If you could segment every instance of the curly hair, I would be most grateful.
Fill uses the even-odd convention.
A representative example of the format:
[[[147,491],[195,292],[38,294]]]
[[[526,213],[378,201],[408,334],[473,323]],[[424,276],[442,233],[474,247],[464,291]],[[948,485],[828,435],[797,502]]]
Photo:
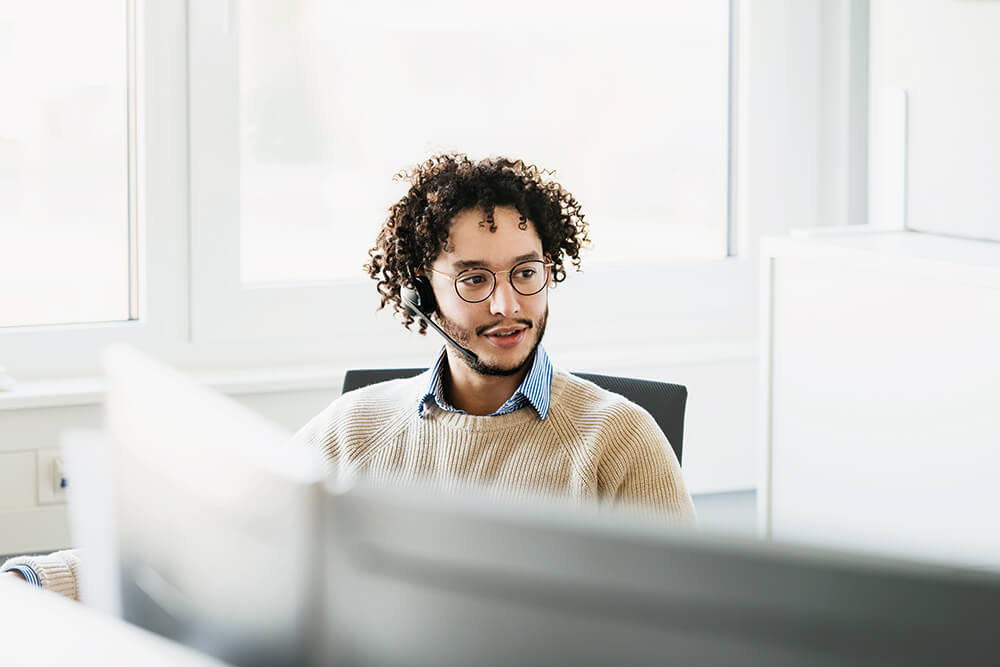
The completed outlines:
[[[479,224],[495,232],[494,212],[496,206],[512,206],[520,213],[520,229],[527,229],[527,220],[532,221],[542,243],[543,251],[553,261],[552,276],[555,282],[562,282],[566,276],[564,263],[567,256],[579,271],[581,249],[589,244],[588,226],[577,200],[558,183],[545,177],[555,174],[519,160],[496,157],[473,162],[464,154],[437,154],[414,168],[396,173],[394,180],[408,180],[411,184],[407,193],[389,209],[389,215],[369,253],[370,261],[363,267],[376,282],[381,299],[379,310],[391,302],[408,329],[416,319],[401,306],[400,289],[405,285],[412,285],[418,270],[426,270],[446,248],[451,222],[458,213],[471,208],[479,208],[485,212],[485,220]],[[420,320],[419,333],[426,333],[427,324]]]

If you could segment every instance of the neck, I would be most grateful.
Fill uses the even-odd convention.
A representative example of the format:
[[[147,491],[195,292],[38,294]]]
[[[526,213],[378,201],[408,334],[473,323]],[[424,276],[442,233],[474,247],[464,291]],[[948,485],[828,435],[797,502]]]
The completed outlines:
[[[511,397],[523,381],[531,367],[533,356],[528,359],[523,368],[513,375],[506,376],[484,375],[471,370],[458,353],[447,348],[448,364],[443,380],[445,396],[450,405],[471,415],[482,416],[493,414]]]

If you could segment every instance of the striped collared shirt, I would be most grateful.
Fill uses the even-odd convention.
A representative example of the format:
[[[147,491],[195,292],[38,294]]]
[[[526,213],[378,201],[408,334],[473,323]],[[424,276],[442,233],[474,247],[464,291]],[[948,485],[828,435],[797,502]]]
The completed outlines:
[[[488,416],[496,416],[511,413],[528,405],[533,407],[542,421],[546,419],[550,404],[553,367],[543,347],[539,345],[536,349],[536,353],[530,370],[516,391],[498,410]],[[418,414],[423,418],[426,401],[431,401],[444,410],[463,414],[467,413],[448,404],[444,396],[443,370],[447,360],[445,348],[443,348],[432,370],[429,385],[418,406]]]

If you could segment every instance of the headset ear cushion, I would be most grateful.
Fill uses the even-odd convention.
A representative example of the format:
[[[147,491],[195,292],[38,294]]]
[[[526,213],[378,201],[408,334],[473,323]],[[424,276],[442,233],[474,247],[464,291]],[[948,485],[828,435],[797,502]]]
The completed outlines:
[[[419,276],[414,278],[414,287],[420,300],[420,309],[425,313],[430,314],[436,312],[437,308],[436,299],[429,281],[426,277]]]

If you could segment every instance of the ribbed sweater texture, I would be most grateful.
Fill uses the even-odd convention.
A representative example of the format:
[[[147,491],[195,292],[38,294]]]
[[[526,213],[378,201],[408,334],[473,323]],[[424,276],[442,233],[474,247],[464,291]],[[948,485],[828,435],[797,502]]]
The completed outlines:
[[[73,599],[79,599],[78,581],[80,560],[78,550],[63,550],[44,555],[22,556],[10,559],[3,564],[4,568],[16,565],[28,565],[36,572],[44,589],[54,592]]]
[[[440,487],[472,486],[507,497],[550,497],[567,499],[574,504],[620,505],[668,516],[682,523],[694,524],[694,508],[670,444],[650,414],[627,399],[559,369],[553,373],[550,411],[544,422],[530,406],[505,415],[484,417],[451,412],[428,403],[421,418],[417,405],[429,382],[429,371],[414,378],[383,382],[342,395],[298,432],[297,439],[323,450],[331,474],[344,481],[361,474],[374,483],[429,483]]]

